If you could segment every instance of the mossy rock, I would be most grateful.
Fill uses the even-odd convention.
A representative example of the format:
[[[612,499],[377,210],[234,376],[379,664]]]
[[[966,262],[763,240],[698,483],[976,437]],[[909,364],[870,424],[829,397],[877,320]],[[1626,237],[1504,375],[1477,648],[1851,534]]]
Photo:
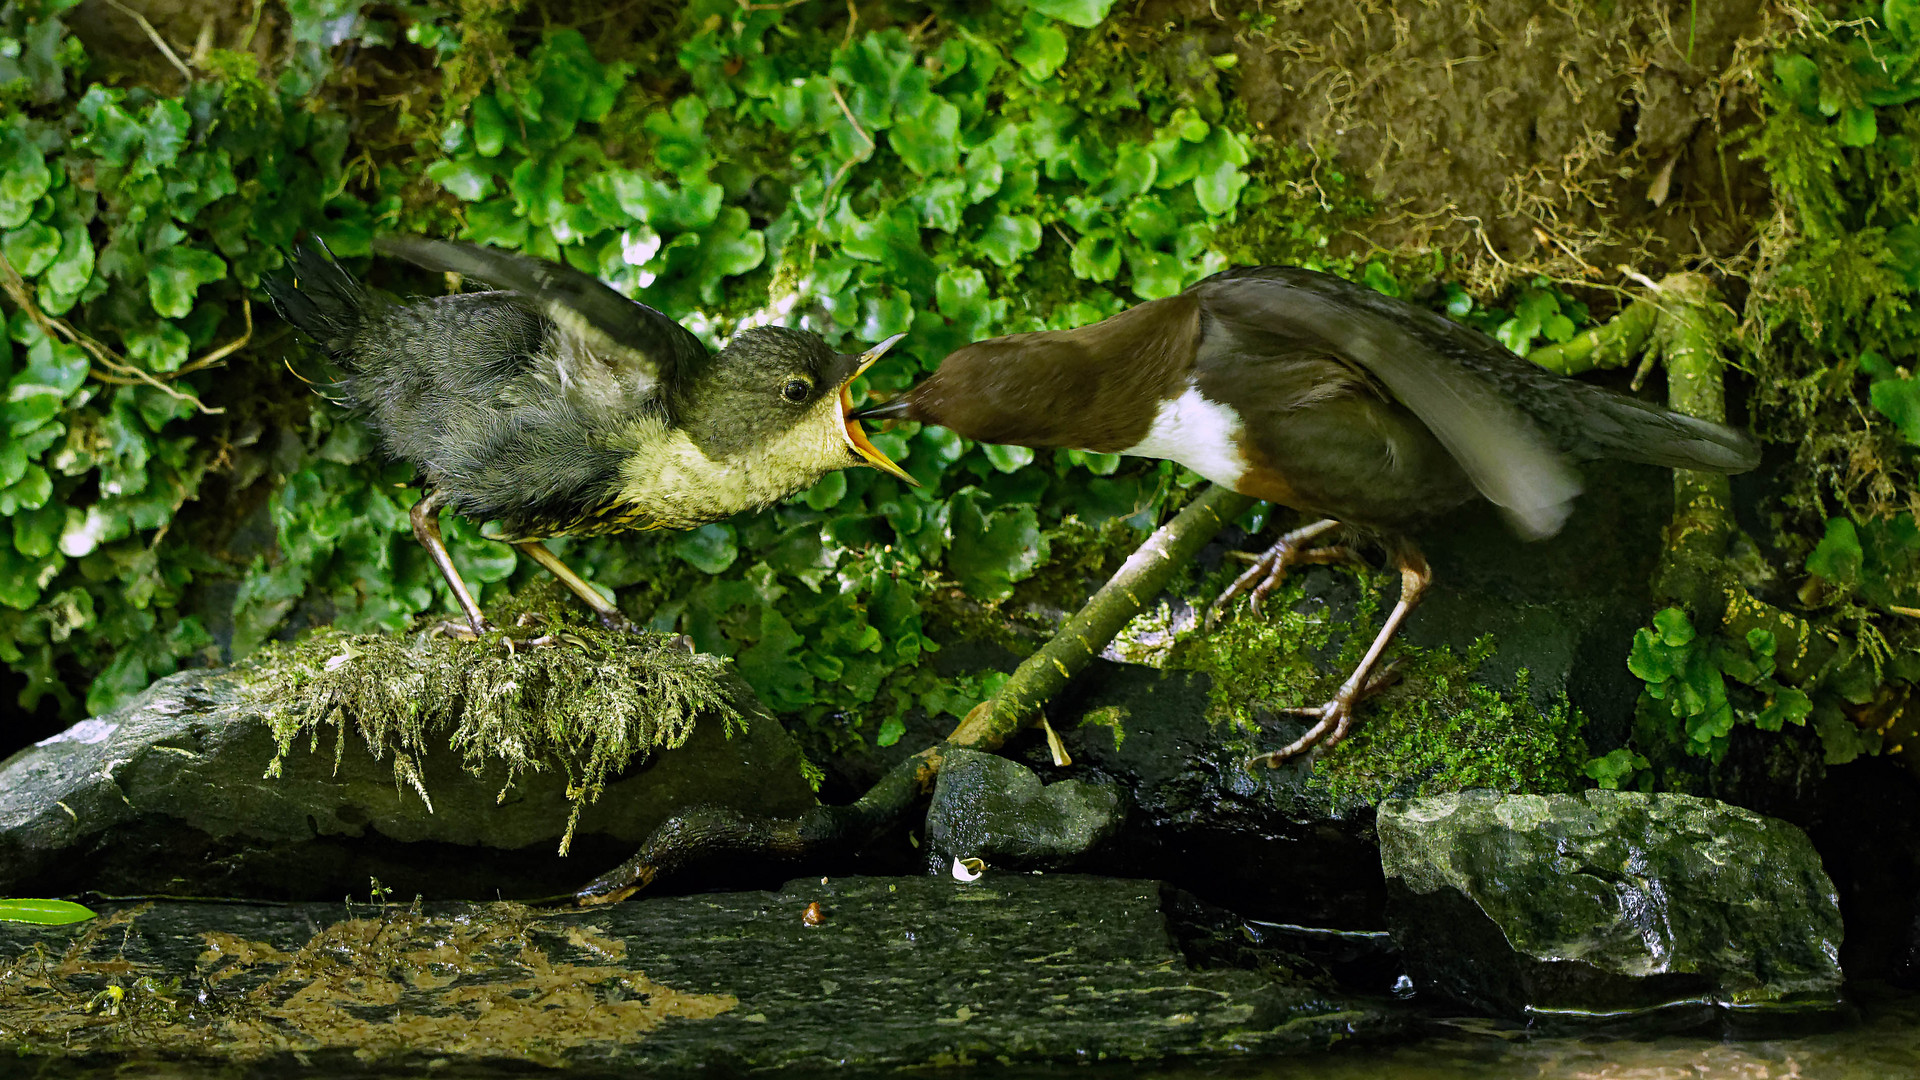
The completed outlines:
[[[1083,864],[1117,834],[1125,811],[1123,798],[1114,783],[1061,780],[1045,786],[1033,771],[1007,758],[965,750],[947,751],[926,817],[929,872],[946,873],[954,859],[980,858],[995,868],[1061,869]]]
[[[0,764],[0,894],[54,894],[83,889],[122,893],[317,899],[364,891],[375,876],[400,895],[457,898],[543,896],[570,890],[623,859],[671,813],[701,803],[761,814],[793,815],[814,805],[804,760],[790,738],[723,661],[688,654],[663,642],[563,644],[511,653],[497,643],[320,635],[260,664],[183,672],[161,680],[124,708],[89,720]],[[615,668],[634,678],[652,672],[652,700],[630,700],[636,688],[611,678]],[[353,668],[371,657],[404,664],[381,680]],[[566,672],[591,674],[596,665],[610,685],[551,682]],[[361,711],[383,698],[396,710],[372,715]]]
[[[1520,1015],[1575,1017],[1664,1009],[1690,1015],[1720,1007],[1756,1011],[1830,1010],[1839,1004],[1841,919],[1834,889],[1809,838],[1795,826],[1739,808],[1692,796],[1592,790],[1575,795],[1504,796],[1484,791],[1383,804],[1377,822],[1392,930],[1421,988],[1481,1009]]]

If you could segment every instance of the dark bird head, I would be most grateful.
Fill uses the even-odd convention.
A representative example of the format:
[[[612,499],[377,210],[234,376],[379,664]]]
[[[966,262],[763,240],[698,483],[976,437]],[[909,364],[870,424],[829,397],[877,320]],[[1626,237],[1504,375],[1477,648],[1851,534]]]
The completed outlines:
[[[848,385],[905,336],[899,334],[860,354],[836,354],[817,333],[766,325],[741,331],[700,370],[681,383],[674,411],[691,440],[710,458],[727,459],[750,455],[768,465],[813,477],[854,464],[869,464],[913,485],[919,482],[870,443],[860,423],[852,417]]]

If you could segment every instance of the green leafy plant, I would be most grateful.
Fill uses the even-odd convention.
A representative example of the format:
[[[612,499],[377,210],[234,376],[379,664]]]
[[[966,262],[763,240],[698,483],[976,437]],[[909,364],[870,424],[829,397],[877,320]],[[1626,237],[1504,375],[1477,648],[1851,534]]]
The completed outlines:
[[[60,26],[64,0],[15,0],[0,21],[0,190],[0,252],[9,268],[0,418],[0,659],[27,676],[23,705],[104,711],[181,664],[242,656],[303,626],[326,621],[349,633],[396,630],[451,601],[408,533],[409,476],[381,463],[367,432],[280,368],[325,386],[327,375],[246,303],[302,231],[377,278],[395,269],[361,262],[376,228],[450,234],[567,261],[668,312],[714,343],[755,320],[801,322],[843,346],[909,330],[911,338],[855,392],[900,390],[959,344],[997,333],[1080,324],[1179,289],[1224,264],[1208,237],[1235,222],[1250,181],[1251,142],[1214,87],[1228,64],[1178,76],[1088,28],[1107,12],[1099,0],[1014,1],[924,33],[830,26],[838,8],[798,11],[698,0],[664,40],[669,86],[639,81],[632,53],[611,59],[565,25],[520,42],[509,20],[408,3],[369,16],[350,0],[298,4],[284,60],[213,50],[178,94],[94,82],[84,47]],[[927,485],[915,491],[868,470],[834,475],[783,508],[685,534],[556,544],[640,617],[733,659],[766,700],[839,733],[897,731],[905,709],[960,707],[919,665],[932,649],[930,596],[957,587],[990,600],[1010,597],[1047,565],[1054,535],[1122,519],[1143,528],[1191,482],[1166,466],[1075,452],[1039,455],[903,425],[874,439]],[[332,49],[386,50],[438,92],[385,113],[329,88]],[[490,599],[528,579],[513,553],[452,518],[445,525],[456,566]]]
[[[1655,616],[1651,627],[1637,631],[1628,663],[1629,669],[1647,684],[1640,702],[1640,723],[1667,740],[1682,746],[1689,755],[1719,759],[1726,751],[1728,736],[1738,722],[1766,731],[1779,731],[1785,724],[1804,725],[1814,707],[1804,691],[1783,685],[1775,678],[1777,645],[1773,634],[1763,629],[1751,630],[1741,642],[1699,636],[1685,612],[1669,607]],[[1618,777],[1619,758],[1600,768]],[[1730,696],[1728,681],[1751,692]]]

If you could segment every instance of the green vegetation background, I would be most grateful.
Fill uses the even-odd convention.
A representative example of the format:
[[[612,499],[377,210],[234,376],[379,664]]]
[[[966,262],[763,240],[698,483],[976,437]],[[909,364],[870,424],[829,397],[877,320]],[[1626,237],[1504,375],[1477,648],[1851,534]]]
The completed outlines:
[[[71,716],[108,709],[179,666],[241,657],[308,624],[391,631],[452,602],[407,528],[407,471],[381,462],[367,434],[281,364],[304,355],[259,304],[258,283],[303,231],[320,236],[356,270],[402,293],[446,286],[365,258],[378,231],[454,235],[568,261],[669,312],[714,344],[752,320],[802,321],[840,347],[911,333],[859,393],[903,388],[960,343],[999,333],[1078,325],[1180,289],[1231,263],[1289,262],[1337,271],[1394,294],[1424,296],[1518,349],[1569,338],[1589,321],[1586,307],[1544,279],[1502,297],[1473,297],[1449,280],[1458,261],[1447,253],[1334,258],[1328,242],[1371,211],[1357,187],[1321,166],[1301,198],[1312,155],[1253,132],[1233,97],[1234,56],[1141,47],[1107,21],[1112,0],[1004,0],[844,8],[827,0],[580,7],[474,0],[454,6],[287,0],[273,57],[215,48],[193,57],[178,93],[103,83],[62,18],[72,0],[0,3],[0,385],[0,659],[24,679],[18,704]],[[1832,21],[1809,10],[1777,44],[1760,119],[1728,149],[1760,159],[1774,185],[1778,218],[1753,225],[1763,251],[1728,358],[1750,374],[1754,418],[1776,464],[1759,561],[1728,587],[1765,615],[1749,626],[1716,609],[1664,613],[1634,647],[1634,671],[1649,683],[1636,745],[1596,762],[1595,778],[1620,784],[1666,755],[1715,756],[1735,724],[1818,723],[1833,761],[1870,749],[1914,679],[1920,548],[1913,501],[1920,390],[1909,372],[1920,349],[1920,194],[1913,157],[1920,119],[1920,4],[1886,0]],[[775,710],[803,717],[821,739],[897,739],[908,708],[964,713],[992,680],[939,681],[923,663],[938,625],[963,632],[996,623],[977,610],[1015,596],[1067,607],[1198,481],[1167,464],[987,446],[907,424],[874,439],[926,485],[915,490],[869,469],[839,473],[775,511],[693,531],[554,545],[637,616],[727,657]],[[450,518],[454,561],[489,599],[531,581],[537,571]]]

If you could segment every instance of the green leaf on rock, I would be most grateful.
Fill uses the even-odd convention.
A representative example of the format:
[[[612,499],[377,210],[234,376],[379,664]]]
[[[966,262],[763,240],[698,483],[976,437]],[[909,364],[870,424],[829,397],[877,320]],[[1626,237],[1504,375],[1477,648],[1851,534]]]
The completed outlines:
[[[0,922],[11,922],[44,925],[64,925],[88,920],[95,917],[95,912],[79,904],[66,901],[50,899],[0,899]]]

